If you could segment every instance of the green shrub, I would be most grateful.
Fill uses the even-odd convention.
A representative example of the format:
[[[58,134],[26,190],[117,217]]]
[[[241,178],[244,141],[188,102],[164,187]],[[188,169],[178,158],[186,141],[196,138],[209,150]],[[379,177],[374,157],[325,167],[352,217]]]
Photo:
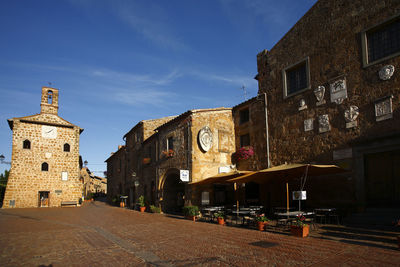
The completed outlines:
[[[159,207],[153,206],[155,205],[150,205],[150,209],[152,213],[160,213],[161,212],[161,208]]]
[[[197,216],[199,214],[199,210],[198,206],[187,206],[183,207],[183,212],[185,216]]]

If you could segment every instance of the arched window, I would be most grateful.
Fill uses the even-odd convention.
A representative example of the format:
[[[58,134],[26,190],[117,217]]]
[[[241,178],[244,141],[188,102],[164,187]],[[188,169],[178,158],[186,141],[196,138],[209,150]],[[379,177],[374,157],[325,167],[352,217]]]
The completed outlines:
[[[50,89],[48,92],[48,97],[47,102],[48,104],[52,104],[53,97],[53,93]]]
[[[67,143],[65,143],[64,146],[64,152],[70,152],[70,145]]]
[[[42,162],[41,170],[44,171],[48,171],[49,168],[48,163],[44,162],[43,164]]]
[[[29,140],[25,140],[24,142],[23,140],[23,148],[26,149],[30,149],[31,147],[31,142]]]

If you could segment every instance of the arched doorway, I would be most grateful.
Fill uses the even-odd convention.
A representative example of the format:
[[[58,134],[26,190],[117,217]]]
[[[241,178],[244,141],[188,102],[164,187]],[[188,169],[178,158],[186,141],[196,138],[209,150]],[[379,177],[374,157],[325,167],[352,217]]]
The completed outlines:
[[[182,213],[182,209],[184,205],[185,188],[185,184],[180,180],[179,172],[169,172],[166,176],[162,191],[163,191],[163,197],[162,208],[163,212],[177,214]]]

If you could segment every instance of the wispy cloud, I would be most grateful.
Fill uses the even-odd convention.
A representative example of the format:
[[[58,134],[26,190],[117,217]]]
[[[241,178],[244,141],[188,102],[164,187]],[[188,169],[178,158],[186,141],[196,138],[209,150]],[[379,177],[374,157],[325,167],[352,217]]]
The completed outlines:
[[[113,98],[116,101],[127,104],[137,106],[137,105],[141,106],[145,105],[158,106],[167,104],[171,98],[174,98],[176,94],[169,92],[157,90],[150,89],[150,90],[137,91],[127,90],[119,90],[119,92],[115,93]]]
[[[95,69],[90,71],[92,75],[100,78],[122,82],[125,82],[137,85],[139,83],[151,84],[156,85],[163,86],[161,85],[166,85],[172,82],[183,75],[176,70],[174,70],[169,73],[165,75],[156,75],[158,76],[147,74],[134,74],[122,72],[119,72],[107,69]]]
[[[193,76],[204,80],[221,82],[225,83],[229,83],[235,86],[257,86],[257,82],[251,77],[247,76],[244,76],[240,74],[222,74],[205,72],[194,70],[187,73]]]

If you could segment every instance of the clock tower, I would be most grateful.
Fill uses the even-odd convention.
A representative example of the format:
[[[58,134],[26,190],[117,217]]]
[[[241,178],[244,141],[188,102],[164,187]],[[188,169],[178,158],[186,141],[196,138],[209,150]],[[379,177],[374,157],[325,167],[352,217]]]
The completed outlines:
[[[41,107],[41,114],[45,113],[57,115],[58,113],[58,89],[46,87],[42,87]]]
[[[3,203],[3,208],[51,207],[56,207],[65,204],[78,204],[82,194],[82,183],[80,179],[79,152],[79,140],[82,129],[58,116],[59,101],[59,90],[51,87],[43,87],[41,94],[41,110],[39,114],[9,119],[8,124],[13,132],[11,166],[9,177]]]

